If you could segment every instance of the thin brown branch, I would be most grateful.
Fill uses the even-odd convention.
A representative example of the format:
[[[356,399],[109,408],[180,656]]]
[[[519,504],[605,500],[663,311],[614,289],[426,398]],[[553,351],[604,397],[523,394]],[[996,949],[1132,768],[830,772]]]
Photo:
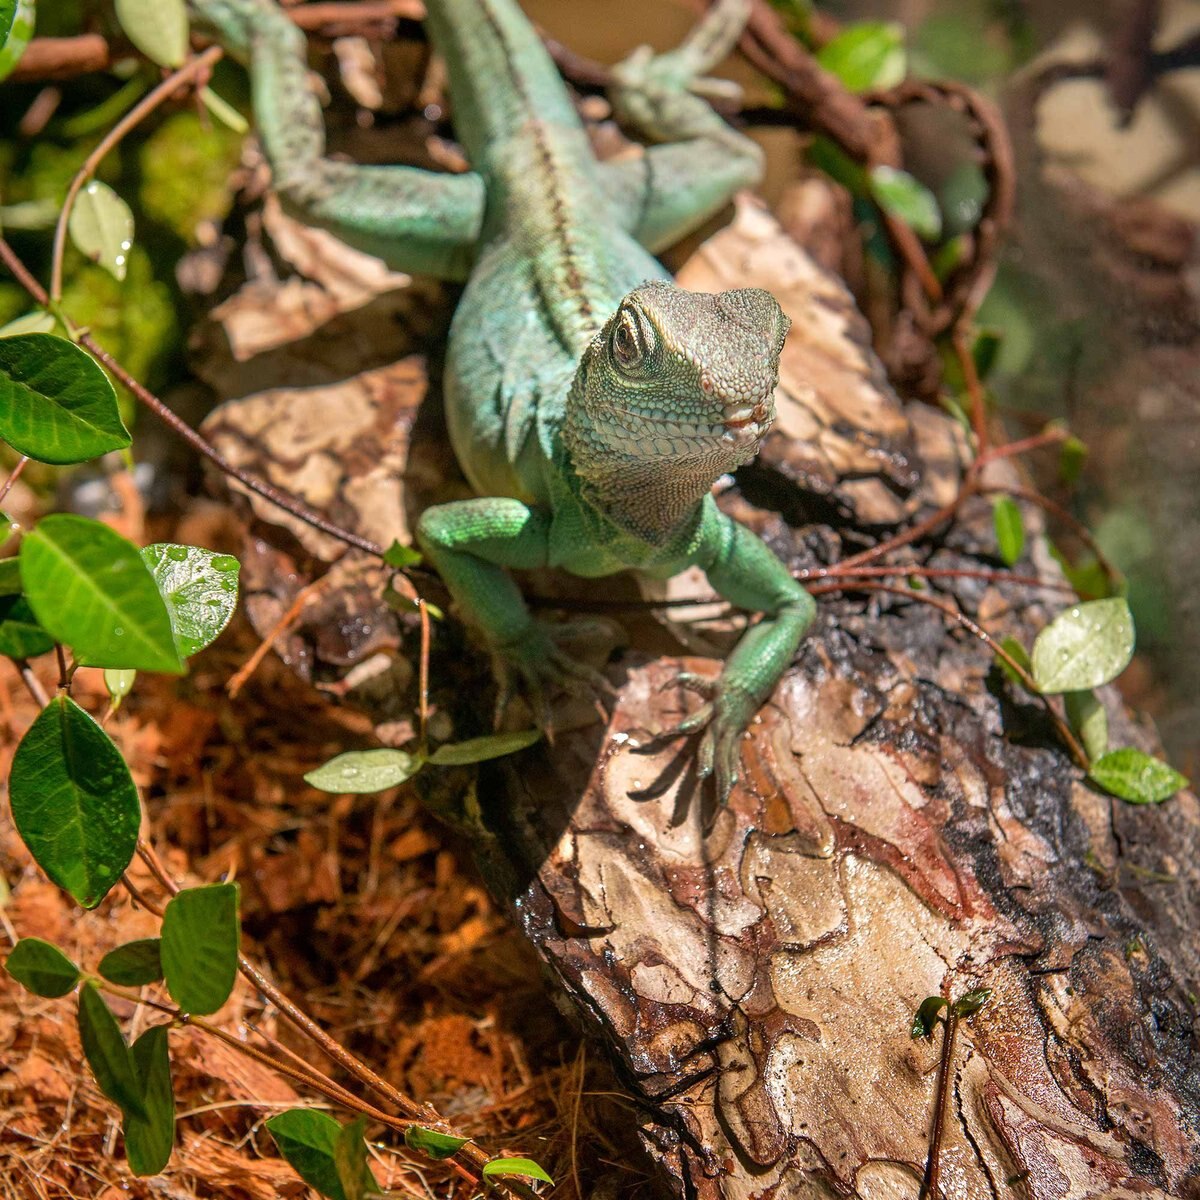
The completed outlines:
[[[936,1088],[934,1113],[925,1175],[918,1196],[918,1200],[941,1200],[940,1172],[942,1143],[944,1139],[950,1092],[950,1081],[959,1020],[952,1003],[948,1002]]]
[[[30,460],[28,456],[22,455],[18,460],[0,488],[0,504],[4,501],[13,486],[19,478]]]
[[[44,708],[50,703],[50,697],[26,660],[15,660],[15,665],[26,688],[40,708]]]

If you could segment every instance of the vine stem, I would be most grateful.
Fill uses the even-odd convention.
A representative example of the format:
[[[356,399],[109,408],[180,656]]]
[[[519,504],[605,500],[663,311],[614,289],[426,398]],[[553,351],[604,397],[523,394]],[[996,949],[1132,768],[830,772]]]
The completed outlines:
[[[930,1137],[930,1146],[925,1175],[917,1199],[924,1200],[928,1197],[934,1200],[941,1200],[940,1171],[940,1155],[945,1129],[950,1092],[950,1080],[959,1019],[952,1004],[948,1002],[942,1048],[938,1071],[934,1113]]]
[[[2,503],[24,470],[30,459],[27,455],[22,455],[19,459],[2,485],[0,485],[0,503]]]
[[[280,491],[231,463],[209,442],[138,381],[86,332],[77,336],[77,342],[114,376],[145,406],[191,447],[214,464],[223,474],[235,480],[248,490],[308,525],[345,544],[376,557],[382,557],[382,548],[372,541],[340,526],[318,514],[296,499]],[[34,300],[43,307],[49,307],[50,301],[46,291],[31,274],[4,238],[0,236],[0,259]]]
[[[198,76],[208,71],[223,55],[223,48],[214,45],[186,63],[166,78],[117,122],[92,151],[71,181],[55,229],[51,262],[50,303],[57,306],[62,296],[62,274],[68,221],[79,191],[95,172],[104,158],[126,135],[159,106]]]

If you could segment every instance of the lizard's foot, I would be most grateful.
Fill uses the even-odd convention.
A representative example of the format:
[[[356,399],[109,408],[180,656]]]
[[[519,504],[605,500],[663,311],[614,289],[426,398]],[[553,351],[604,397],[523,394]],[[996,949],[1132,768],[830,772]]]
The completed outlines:
[[[706,75],[726,58],[738,40],[750,13],[750,0],[718,0],[680,46],[673,51],[656,55],[649,46],[641,46],[614,68],[611,99],[618,116],[625,122],[649,131],[670,128],[679,118],[678,99],[689,94],[738,99],[741,93],[739,86],[731,81],[711,78]]]
[[[553,726],[550,698],[554,691],[591,699],[598,693],[609,698],[615,695],[615,689],[605,676],[578,656],[578,650],[601,645],[609,649],[620,639],[614,636],[615,628],[608,621],[581,620],[550,625],[532,622],[523,636],[512,642],[492,648],[495,674],[499,685],[496,706],[497,725],[519,689],[526,697],[538,725],[552,740]]]
[[[718,805],[724,805],[738,780],[740,764],[740,742],[758,707],[755,698],[727,682],[723,676],[715,679],[682,671],[673,681],[675,685],[699,694],[705,701],[700,708],[673,727],[656,734],[644,749],[699,732],[701,737],[697,752],[697,776],[700,781],[714,775]]]

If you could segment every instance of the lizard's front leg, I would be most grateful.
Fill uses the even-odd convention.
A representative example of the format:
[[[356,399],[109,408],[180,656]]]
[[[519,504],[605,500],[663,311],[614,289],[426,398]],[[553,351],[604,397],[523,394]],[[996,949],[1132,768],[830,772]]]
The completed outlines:
[[[457,502],[428,509],[420,519],[416,535],[424,552],[450,590],[464,620],[481,634],[493,658],[500,690],[497,713],[501,712],[517,680],[524,686],[542,729],[551,729],[546,687],[559,687],[574,693],[612,689],[602,675],[570,657],[560,645],[596,631],[595,622],[574,622],[548,626],[533,620],[517,586],[504,568],[531,569],[547,565],[551,514],[513,499],[492,497]]]
[[[661,738],[704,731],[699,749],[698,772],[701,779],[715,774],[718,801],[724,804],[739,776],[741,736],[792,660],[815,615],[815,602],[759,537],[720,512],[711,502],[706,514],[702,544],[696,559],[716,592],[738,608],[762,612],[763,617],[742,636],[716,682],[690,675],[682,676],[679,682],[707,697],[702,707]]]

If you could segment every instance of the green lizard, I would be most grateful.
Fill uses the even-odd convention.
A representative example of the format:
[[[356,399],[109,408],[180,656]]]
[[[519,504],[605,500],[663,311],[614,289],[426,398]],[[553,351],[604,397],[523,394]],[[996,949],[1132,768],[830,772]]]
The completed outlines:
[[[588,578],[633,568],[663,579],[697,564],[722,598],[763,615],[741,638],[716,682],[685,674],[679,682],[704,697],[702,705],[661,739],[701,732],[698,774],[715,776],[719,799],[725,801],[739,774],[739,738],[790,662],[814,615],[813,600],[758,537],[718,510],[710,491],[717,478],[753,458],[772,419],[779,355],[789,323],[770,294],[754,288],[699,295],[678,289],[652,255],[697,226],[762,173],[759,149],[719,118],[701,96],[707,72],[729,52],[748,16],[749,0],[720,0],[680,48],[659,56],[642,47],[615,69],[614,109],[653,144],[635,159],[599,164],[552,60],[514,0],[427,0],[428,32],[448,66],[454,125],[473,170],[453,176],[402,166],[358,166],[324,158],[322,113],[306,77],[304,38],[272,0],[191,0],[199,20],[250,67],[257,126],[282,200],[292,212],[401,269],[466,282],[450,331],[445,388],[450,435],[464,471],[481,498],[430,508],[419,521],[418,542],[495,658],[503,697],[516,679],[531,693],[544,723],[546,686],[578,687],[598,678],[562,648],[572,627],[536,623],[505,568],[557,567]]]

